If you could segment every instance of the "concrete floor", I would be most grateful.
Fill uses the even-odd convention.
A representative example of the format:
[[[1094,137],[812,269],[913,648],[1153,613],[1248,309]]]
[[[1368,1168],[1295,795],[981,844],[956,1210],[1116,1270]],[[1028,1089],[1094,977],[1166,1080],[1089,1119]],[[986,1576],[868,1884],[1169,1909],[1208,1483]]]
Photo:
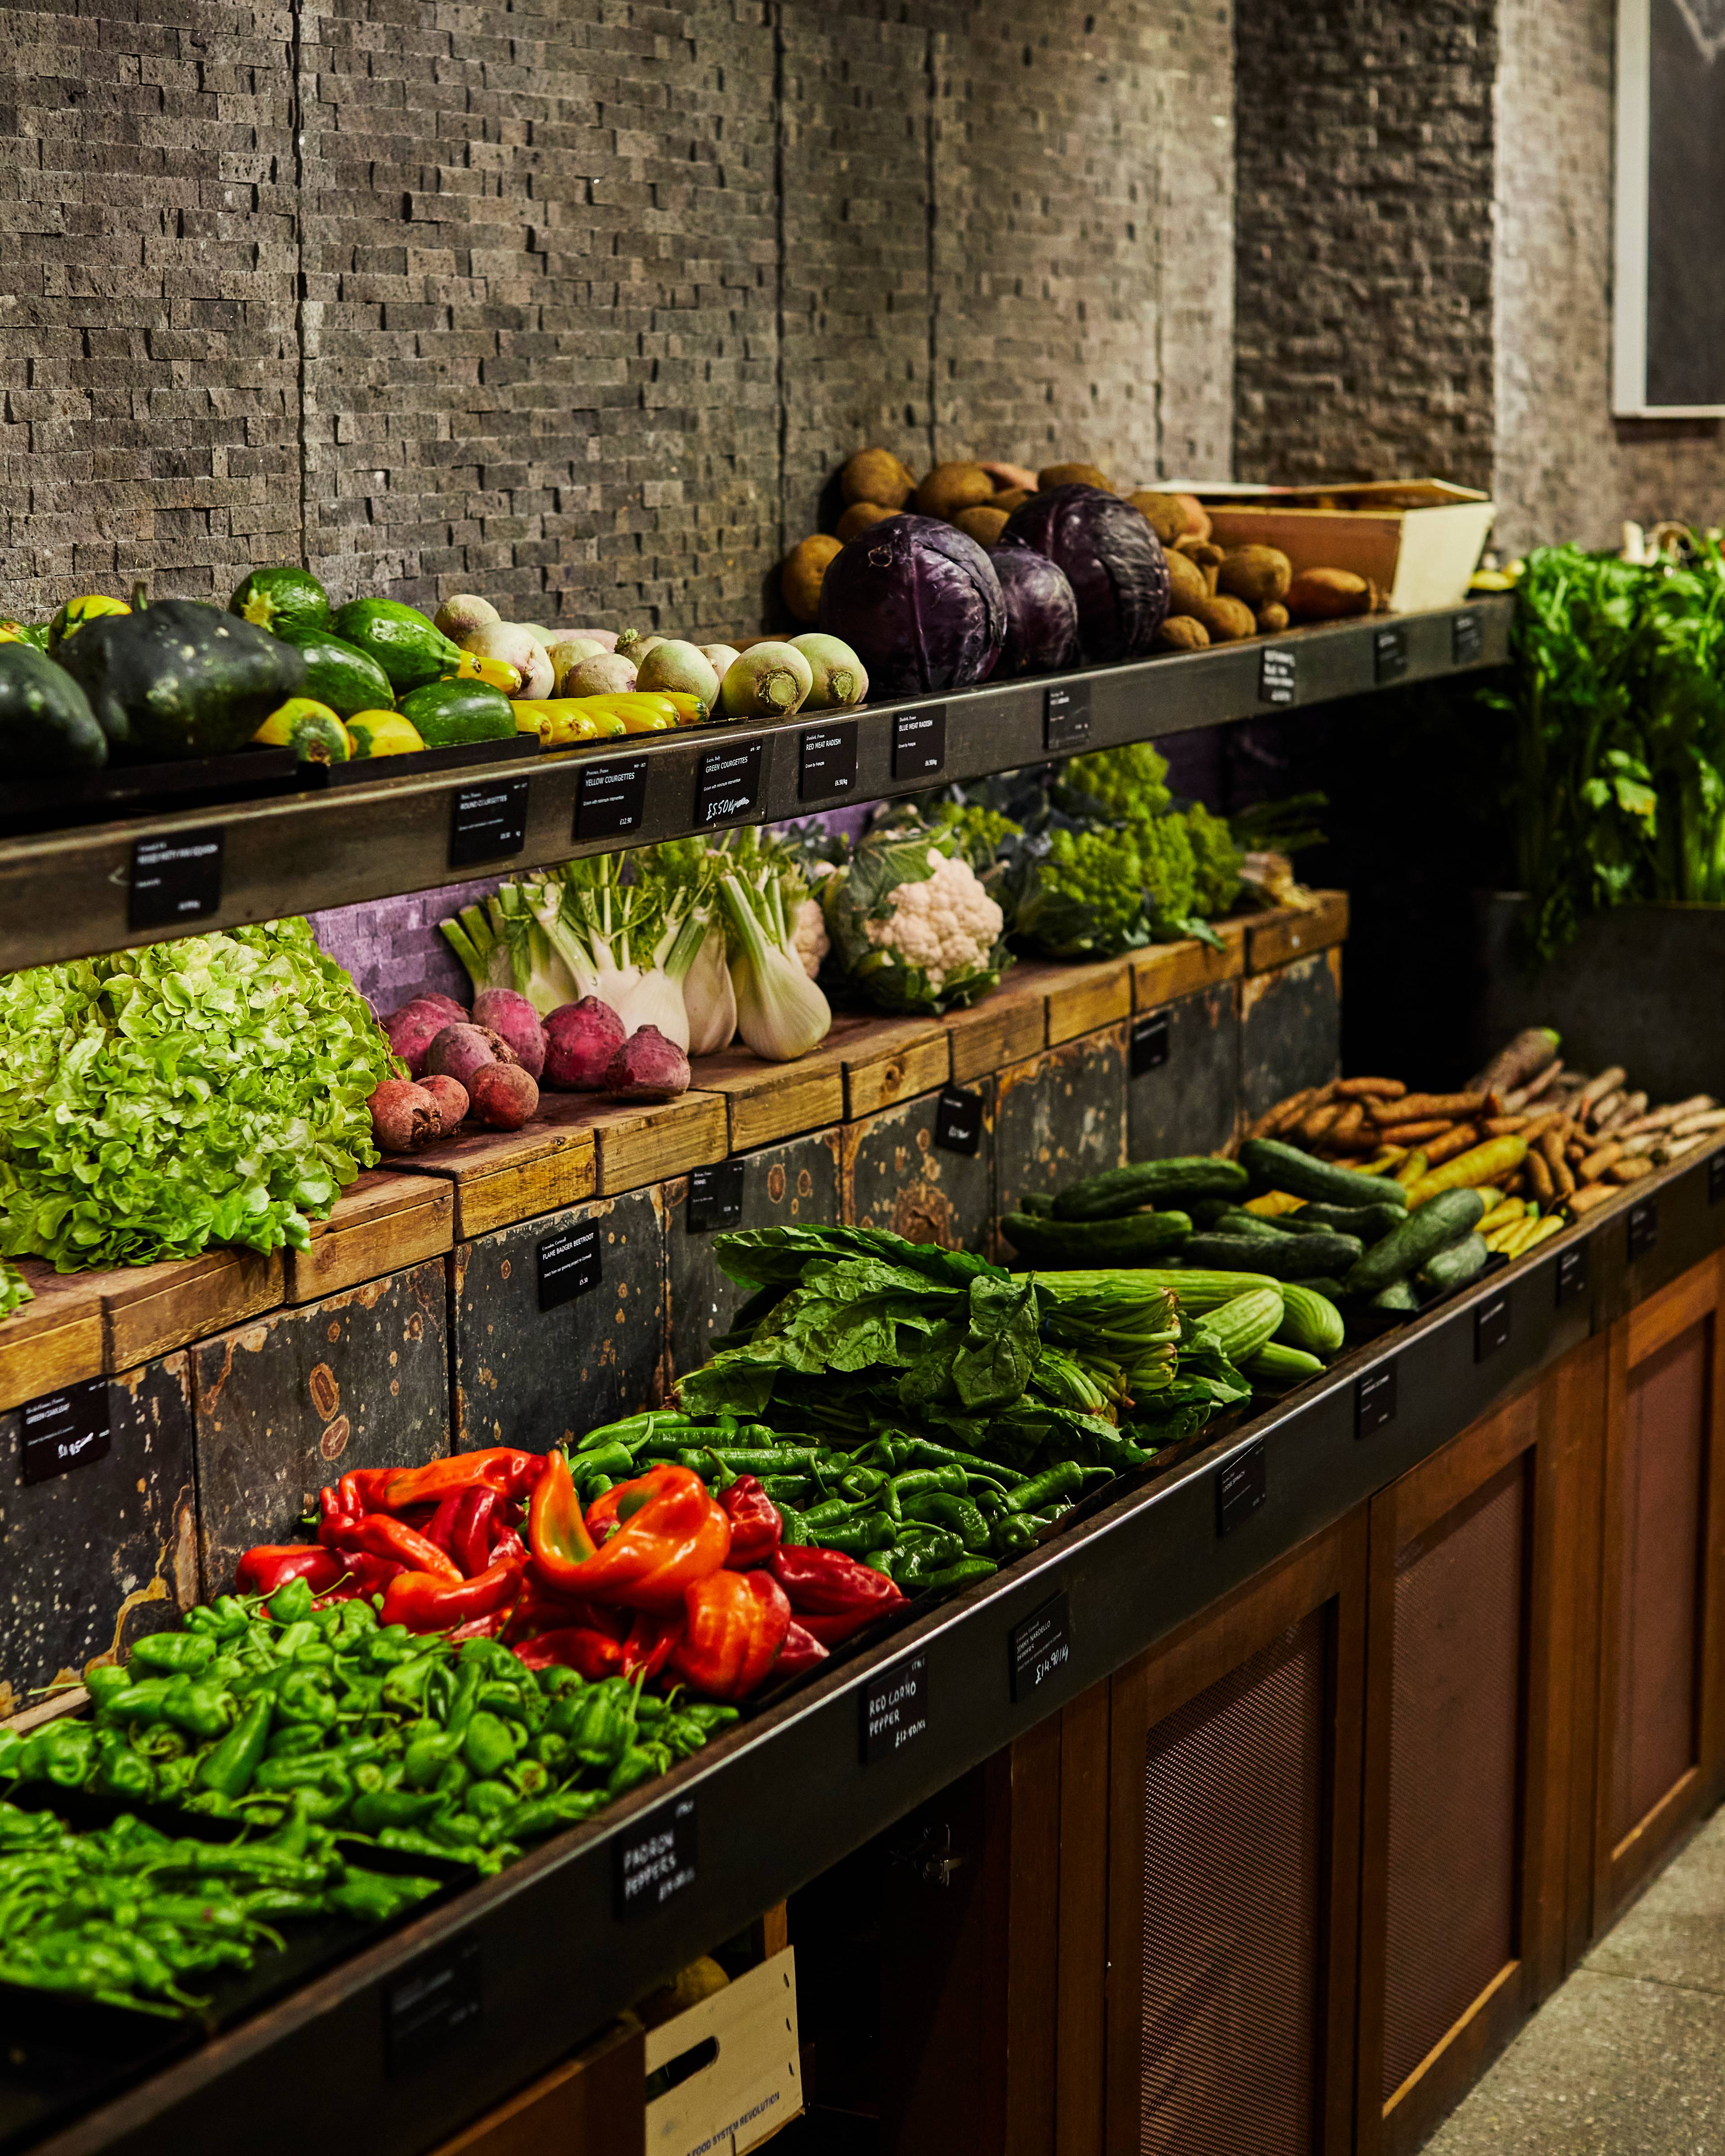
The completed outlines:
[[[1543,2008],[1426,2147],[1425,2156],[1720,2156],[1725,2150],[1725,1810],[1720,1811]]]

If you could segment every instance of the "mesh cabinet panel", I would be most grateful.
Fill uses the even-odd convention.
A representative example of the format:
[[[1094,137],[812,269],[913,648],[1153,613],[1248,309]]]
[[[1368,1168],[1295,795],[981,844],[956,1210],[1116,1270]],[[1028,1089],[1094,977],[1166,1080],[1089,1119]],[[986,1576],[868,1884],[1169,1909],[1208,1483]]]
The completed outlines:
[[[1325,1620],[1316,1612],[1149,1732],[1146,1761],[1141,2148],[1147,2156],[1309,2156],[1314,2144],[1321,1968],[1319,1917],[1324,1798]]]
[[[1517,1866],[1518,1731],[1522,1664],[1525,1470],[1519,1458],[1436,1526],[1397,1554],[1387,1866],[1384,2035],[1381,2094],[1387,2101],[1514,1955]]]
[[[1618,1844],[1662,1799],[1697,1758],[1697,1680],[1709,1323],[1703,1320],[1630,1373],[1618,1503],[1622,1526],[1617,1641],[1617,1699],[1610,1781],[1610,1838]]]

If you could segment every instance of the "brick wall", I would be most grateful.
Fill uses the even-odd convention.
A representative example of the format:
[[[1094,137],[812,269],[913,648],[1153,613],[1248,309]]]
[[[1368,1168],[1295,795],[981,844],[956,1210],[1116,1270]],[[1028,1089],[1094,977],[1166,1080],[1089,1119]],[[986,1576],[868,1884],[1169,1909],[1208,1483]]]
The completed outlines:
[[[781,548],[810,528],[831,470],[858,445],[885,439],[921,470],[935,453],[1091,455],[1129,478],[1227,460],[1231,33],[1226,0],[785,1],[489,0],[453,12],[403,0],[307,0],[275,12],[182,0],[67,0],[53,12],[0,11],[0,444],[7,486],[0,605],[35,616],[73,592],[153,576],[162,590],[222,597],[250,564],[303,556],[341,598],[377,588],[421,603],[475,586],[545,623],[629,619],[714,634],[755,624]]]

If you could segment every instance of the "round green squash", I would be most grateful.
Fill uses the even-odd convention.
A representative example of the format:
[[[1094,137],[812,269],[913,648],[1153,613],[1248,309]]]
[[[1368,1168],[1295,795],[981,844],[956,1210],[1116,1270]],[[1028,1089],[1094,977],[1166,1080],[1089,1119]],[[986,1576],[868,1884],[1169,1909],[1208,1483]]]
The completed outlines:
[[[108,743],[83,690],[65,670],[27,644],[0,644],[0,770],[18,778],[100,767],[107,762]]]
[[[323,629],[329,624],[331,609],[327,593],[317,578],[295,565],[279,565],[251,572],[237,588],[229,600],[228,610],[256,626],[279,634],[290,629]]]

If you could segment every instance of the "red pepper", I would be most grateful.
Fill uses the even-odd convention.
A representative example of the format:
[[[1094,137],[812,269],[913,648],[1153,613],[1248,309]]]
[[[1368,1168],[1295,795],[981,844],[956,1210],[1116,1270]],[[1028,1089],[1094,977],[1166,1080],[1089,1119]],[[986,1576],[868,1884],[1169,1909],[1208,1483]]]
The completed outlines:
[[[786,1591],[792,1609],[809,1632],[830,1648],[906,1599],[888,1578],[842,1553],[803,1546],[782,1546],[772,1561],[772,1573]]]
[[[541,1467],[541,1456],[511,1448],[492,1448],[451,1455],[417,1469],[390,1471],[381,1498],[372,1502],[393,1512],[421,1502],[440,1502],[444,1496],[480,1485],[488,1485],[509,1496],[519,1495],[532,1486]]]
[[[392,1579],[410,1568],[398,1562],[382,1558],[354,1549],[339,1554],[344,1574],[322,1600],[333,1601],[368,1597],[384,1590]]]
[[[337,1509],[344,1514],[358,1517],[371,1511],[383,1508],[383,1491],[391,1478],[401,1471],[391,1468],[351,1470],[341,1476],[336,1490]]]
[[[243,1553],[236,1567],[236,1591],[241,1594],[272,1594],[277,1588],[295,1578],[305,1578],[314,1594],[321,1594],[335,1585],[346,1568],[342,1560],[332,1551],[315,1543],[282,1546],[257,1545]]]
[[[523,1592],[511,1616],[507,1635],[511,1644],[544,1631],[579,1627],[597,1630],[621,1641],[627,1636],[632,1614],[619,1607],[603,1606],[547,1592],[530,1568],[526,1572]]]
[[[413,1571],[427,1573],[450,1584],[459,1583],[465,1576],[448,1553],[420,1532],[387,1514],[372,1513],[361,1521],[337,1546],[344,1551],[355,1550],[399,1563]]]
[[[472,1638],[493,1638],[501,1635],[508,1614],[507,1609],[500,1609],[488,1614],[471,1619],[454,1629],[449,1635],[451,1641],[459,1641]]]
[[[443,1501],[454,1508],[446,1547],[465,1574],[472,1578],[487,1568],[499,1553],[493,1551],[491,1538],[493,1524],[502,1501],[499,1492],[490,1486],[478,1486]],[[525,1548],[519,1553],[525,1560]]]
[[[671,1656],[670,1666],[696,1690],[713,1699],[729,1700],[744,1697],[758,1687],[781,1653],[791,1622],[791,1609],[783,1590],[765,1570],[741,1573],[726,1570],[691,1583],[685,1593],[688,1628]]]
[[[566,1456],[556,1450],[548,1454],[531,1504],[529,1543],[541,1584],[567,1595],[646,1609],[674,1609],[681,1604],[685,1588],[722,1568],[730,1548],[731,1523],[697,1475],[680,1466],[664,1466],[608,1491],[582,1519]]]
[[[585,1627],[569,1627],[545,1632],[516,1645],[514,1652],[525,1666],[536,1671],[555,1664],[571,1667],[591,1682],[623,1671],[623,1645],[603,1634]]]
[[[634,1681],[638,1676],[649,1682],[660,1673],[685,1633],[686,1620],[684,1611],[659,1613],[637,1612],[622,1648],[622,1674]]]
[[[772,1670],[775,1677],[788,1678],[802,1674],[828,1657],[829,1649],[809,1630],[794,1618],[788,1627],[783,1648]]]
[[[519,1593],[522,1576],[520,1566],[506,1563],[492,1567],[473,1579],[450,1584],[441,1576],[422,1571],[402,1572],[385,1588],[382,1620],[384,1625],[400,1623],[418,1632],[452,1630],[472,1619],[504,1611]]]
[[[743,1571],[769,1561],[780,1546],[783,1523],[778,1508],[767,1495],[757,1477],[747,1474],[738,1477],[719,1495],[718,1502],[731,1522],[732,1540],[727,1564],[730,1569]]]
[[[458,1567],[465,1574],[468,1569],[455,1554],[452,1541],[460,1507],[469,1492],[457,1491],[443,1499],[434,1509],[430,1517],[419,1530],[434,1545],[455,1558]]]

